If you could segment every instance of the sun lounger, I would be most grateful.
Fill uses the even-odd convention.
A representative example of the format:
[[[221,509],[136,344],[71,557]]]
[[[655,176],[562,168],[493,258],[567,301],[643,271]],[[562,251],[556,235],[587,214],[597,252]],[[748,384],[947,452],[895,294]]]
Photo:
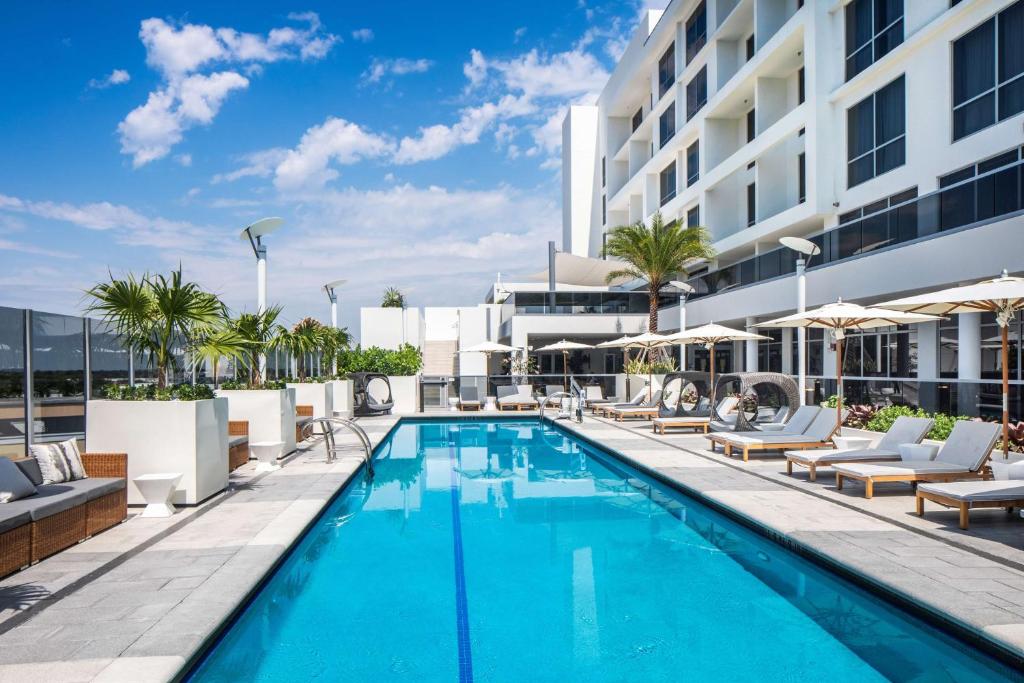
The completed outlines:
[[[787,474],[792,475],[794,464],[809,468],[809,481],[816,481],[817,468],[839,464],[863,462],[881,462],[901,460],[899,445],[920,443],[931,429],[933,422],[930,418],[899,416],[875,446],[868,448],[855,449],[787,452]]]
[[[799,435],[804,433],[809,427],[813,421],[822,411],[819,406],[800,406],[794,414],[782,429],[774,429],[770,431],[759,430],[740,432],[724,431],[710,434],[706,437],[712,442],[712,450],[715,444],[722,444],[730,437],[757,437],[769,434],[776,435]]]
[[[700,430],[707,434],[710,423],[710,416],[669,416],[665,417],[658,417],[653,420],[653,433],[665,434],[667,429],[685,428]],[[734,396],[727,396],[718,403],[717,411],[719,415],[726,415],[732,413],[738,404],[738,399]]]
[[[824,448],[831,444],[831,439],[838,427],[835,414],[830,410],[820,410],[803,433],[756,432],[750,436],[739,433],[718,432],[707,436],[713,443],[722,443],[725,456],[731,457],[734,449],[741,449],[743,461],[748,461],[750,450],[776,450],[781,451],[803,449]],[[842,420],[846,417],[847,411],[843,411]]]
[[[614,408],[637,406],[643,405],[647,396],[650,395],[646,387],[637,392],[629,402],[623,403],[608,403],[594,407],[593,412],[600,415],[608,416],[608,411]]]
[[[967,531],[969,510],[980,508],[1006,508],[1010,512],[1015,508],[1024,508],[1024,480],[990,480],[986,481],[961,481],[942,483],[922,484],[917,487],[916,500],[916,510],[918,515],[924,516],[924,501],[929,500],[944,506],[959,508],[959,527]]]
[[[468,410],[473,410],[480,411],[482,406],[479,397],[479,391],[477,386],[461,386],[459,392],[459,397],[458,408],[463,411]]]
[[[499,410],[511,409],[520,410],[528,410],[535,409],[539,406],[537,400],[532,397],[532,387],[529,385],[509,385],[497,387],[497,403]]]
[[[983,469],[999,436],[1001,427],[998,423],[991,423],[968,421],[958,421],[935,459],[930,461],[907,461],[899,463],[862,464],[854,463],[835,466],[837,490],[841,490],[845,479],[852,479],[864,482],[866,499],[872,497],[874,484],[884,482],[944,482],[983,477]]]
[[[585,386],[586,402],[587,406],[592,408],[592,412],[597,406],[610,404],[615,402],[613,400],[604,397],[602,387],[598,385]]]
[[[562,397],[552,398],[556,393],[564,393],[565,391],[562,385],[545,385],[545,396],[543,397],[543,401],[546,406],[556,406],[561,403]]]
[[[660,413],[660,405],[663,392],[660,390],[654,393],[650,400],[635,406],[625,406],[609,408],[605,413],[608,417],[612,417],[617,421],[622,421],[628,417],[640,417],[648,419],[655,417]]]

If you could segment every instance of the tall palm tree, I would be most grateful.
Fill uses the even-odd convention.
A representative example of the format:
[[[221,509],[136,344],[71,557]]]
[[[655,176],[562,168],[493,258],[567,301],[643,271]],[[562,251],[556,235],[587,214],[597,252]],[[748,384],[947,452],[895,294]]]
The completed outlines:
[[[679,274],[686,275],[685,263],[695,259],[711,259],[714,255],[709,230],[700,226],[681,227],[676,220],[666,224],[659,211],[652,217],[650,226],[645,225],[643,221],[616,227],[609,232],[604,254],[623,261],[626,266],[608,274],[607,282],[623,277],[627,277],[645,280],[648,286],[649,306],[649,331],[656,334],[658,327],[658,296],[660,290]]]
[[[405,308],[406,304],[404,296],[400,290],[394,287],[388,287],[382,296],[381,307],[390,308]]]
[[[325,330],[329,329],[317,320],[311,317],[307,317],[295,324],[290,330],[282,326],[278,326],[273,345],[284,349],[296,359],[296,371],[300,381],[306,380],[306,355],[323,350],[325,343]]]
[[[87,308],[114,329],[117,336],[125,345],[141,351],[147,356],[149,365],[156,368],[158,387],[166,387],[170,373],[178,367],[175,351],[182,343],[187,344],[199,331],[209,329],[226,317],[226,307],[215,295],[204,291],[196,283],[183,281],[181,268],[167,276],[161,275],[137,277],[130,274],[122,279],[111,278],[110,282],[100,283],[87,291],[86,295],[92,299]]]
[[[272,348],[277,328],[277,321],[282,307],[274,305],[267,308],[261,313],[243,313],[231,321],[231,327],[248,342],[245,355],[240,360],[245,364],[248,377],[249,384],[253,386],[259,386],[262,381],[262,377],[259,371],[259,361],[261,354]]]
[[[219,363],[222,358],[233,360],[243,361],[248,358],[253,344],[229,324],[203,331],[197,336],[192,347],[192,354],[195,359],[211,362],[215,389],[219,386]]]

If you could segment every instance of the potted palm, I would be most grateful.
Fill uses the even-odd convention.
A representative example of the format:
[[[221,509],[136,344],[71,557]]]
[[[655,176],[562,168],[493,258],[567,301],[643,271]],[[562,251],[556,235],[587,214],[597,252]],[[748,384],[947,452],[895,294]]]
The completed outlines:
[[[85,293],[90,300],[88,310],[106,322],[124,346],[137,349],[156,372],[156,384],[136,387],[110,386],[105,399],[88,401],[85,438],[91,451],[128,453],[128,504],[141,504],[145,502],[132,480],[143,474],[179,472],[183,475],[173,502],[193,505],[226,488],[228,477],[228,400],[214,397],[206,386],[171,386],[174,371],[181,369],[177,351],[191,345],[195,354],[197,340],[205,339],[211,349],[227,311],[218,297],[201,289],[196,283],[183,281],[181,269],[168,275],[148,275],[140,278],[130,275],[98,284]]]
[[[296,374],[295,381],[287,381],[287,387],[295,391],[296,405],[312,406],[313,417],[333,417],[334,412],[333,403],[334,388],[329,381],[323,381],[320,377],[310,377],[310,371],[314,358],[320,358],[332,335],[327,327],[314,318],[308,317],[301,320],[290,329],[278,326],[274,344],[285,350],[293,357]]]
[[[262,354],[275,348],[278,318],[282,309],[278,306],[272,306],[259,313],[242,313],[228,322],[228,327],[244,342],[242,353],[235,358],[237,365],[236,380],[225,382],[217,391],[217,395],[228,399],[230,421],[247,421],[249,442],[279,442],[283,443],[282,454],[289,454],[296,449],[295,429],[296,417],[295,391],[287,388],[283,382],[263,379],[259,369],[259,362]]]

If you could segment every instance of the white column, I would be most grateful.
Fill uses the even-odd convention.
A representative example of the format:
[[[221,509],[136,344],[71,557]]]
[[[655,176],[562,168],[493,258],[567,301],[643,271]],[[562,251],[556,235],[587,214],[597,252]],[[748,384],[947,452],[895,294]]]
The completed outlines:
[[[801,406],[806,403],[807,391],[806,381],[807,359],[806,328],[797,328],[798,362],[797,372],[800,401]],[[797,312],[804,312],[806,307],[806,261],[802,258],[798,258],[796,264],[797,286]]]
[[[958,316],[958,378],[962,380],[979,380],[981,376],[981,313],[963,313]]]
[[[746,372],[756,372],[758,369],[758,340],[747,340],[745,343],[745,364],[744,368]],[[752,317],[747,317],[745,327],[748,332],[757,333],[757,329],[753,326],[756,324],[756,318]]]
[[[679,331],[681,332],[686,329],[686,300],[684,295],[679,298]],[[686,345],[681,343],[679,347],[680,355],[680,361],[679,368],[682,372],[686,370]]]
[[[338,329],[338,311],[337,296],[332,290],[329,294],[331,306],[331,324],[333,329]],[[331,368],[332,376],[337,375],[337,353],[335,353],[332,358],[332,363]]]
[[[781,371],[788,375],[794,374],[793,361],[793,328],[784,328],[781,330],[782,336],[782,362]]]
[[[263,314],[267,306],[267,281],[266,258],[266,247],[261,244],[256,247],[257,265],[257,310],[259,314]],[[266,381],[267,373],[266,358],[265,354],[260,354],[259,359],[259,373],[262,381]]]

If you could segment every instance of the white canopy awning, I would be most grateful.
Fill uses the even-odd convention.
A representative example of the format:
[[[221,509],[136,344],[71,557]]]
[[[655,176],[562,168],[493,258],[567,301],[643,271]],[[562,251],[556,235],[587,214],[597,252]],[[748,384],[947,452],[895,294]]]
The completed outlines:
[[[616,278],[609,283],[606,279],[607,275],[613,271],[623,269],[624,265],[621,261],[584,257],[558,251],[555,255],[555,268],[556,282],[562,284],[585,286],[595,286],[616,285],[631,281],[630,277]],[[542,282],[548,280],[548,269],[528,276],[527,280]]]

